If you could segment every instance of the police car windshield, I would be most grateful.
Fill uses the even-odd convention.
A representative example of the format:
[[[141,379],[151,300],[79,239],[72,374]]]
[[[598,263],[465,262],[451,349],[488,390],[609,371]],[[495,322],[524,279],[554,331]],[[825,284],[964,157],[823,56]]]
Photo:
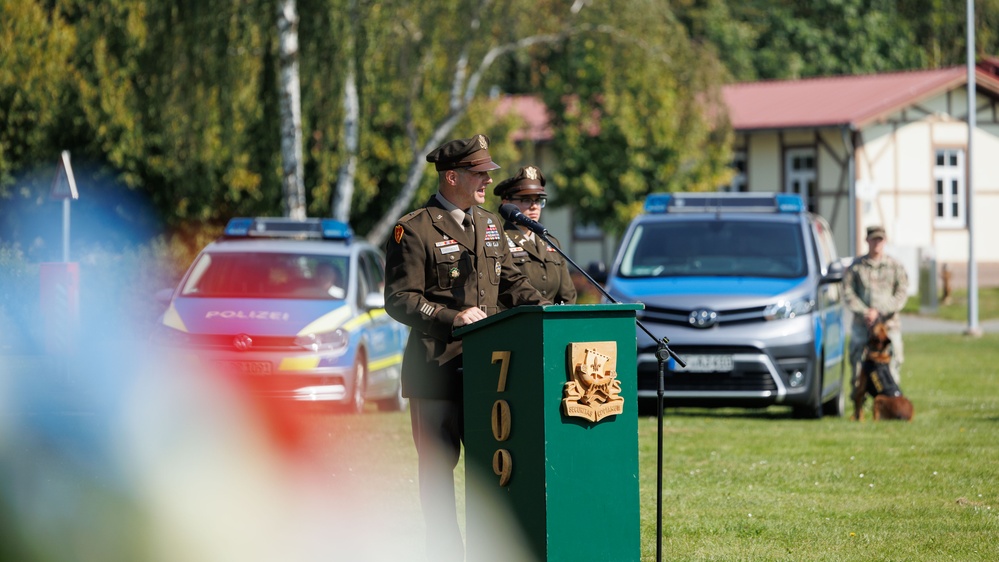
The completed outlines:
[[[320,300],[343,299],[346,295],[348,273],[348,256],[336,256],[266,253],[233,253],[218,252],[201,254],[184,284],[181,295],[186,297],[219,298],[306,299],[316,299]]]
[[[619,272],[620,276],[634,278],[682,276],[723,276],[797,278],[807,275],[805,252],[800,231],[800,225],[788,222],[768,222],[727,220],[674,221],[638,224],[625,249]]]

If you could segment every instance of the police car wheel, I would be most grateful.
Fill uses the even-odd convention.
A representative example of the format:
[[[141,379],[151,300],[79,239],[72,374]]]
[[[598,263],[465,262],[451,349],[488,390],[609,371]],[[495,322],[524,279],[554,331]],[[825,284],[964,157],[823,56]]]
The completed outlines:
[[[363,354],[359,354],[355,359],[354,370],[355,375],[352,393],[348,408],[351,413],[359,414],[363,412],[365,404],[365,394],[367,378],[366,377],[366,364]]]

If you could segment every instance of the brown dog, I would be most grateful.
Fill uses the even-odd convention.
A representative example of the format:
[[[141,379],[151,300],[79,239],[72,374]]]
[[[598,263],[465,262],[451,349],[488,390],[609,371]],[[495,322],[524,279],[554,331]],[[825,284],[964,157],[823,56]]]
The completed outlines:
[[[851,419],[859,421],[863,419],[863,406],[868,394],[874,397],[873,420],[900,420],[911,421],[914,415],[913,405],[902,393],[890,372],[890,362],[892,357],[891,342],[887,334],[887,330],[883,322],[879,320],[869,329],[869,337],[863,353],[861,369],[856,379],[853,393],[854,413]]]

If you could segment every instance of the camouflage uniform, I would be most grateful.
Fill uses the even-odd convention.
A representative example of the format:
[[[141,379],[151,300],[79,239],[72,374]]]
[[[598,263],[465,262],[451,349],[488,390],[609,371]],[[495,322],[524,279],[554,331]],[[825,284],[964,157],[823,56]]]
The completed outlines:
[[[851,381],[855,381],[864,347],[868,338],[868,331],[863,314],[870,308],[876,309],[884,320],[892,346],[893,357],[891,364],[891,372],[896,382],[900,382],[900,366],[904,360],[900,321],[898,315],[907,301],[908,279],[904,268],[900,262],[886,255],[879,260],[874,260],[867,255],[855,259],[846,272],[844,280],[845,300],[847,308],[853,313],[850,344],[850,360],[853,371]]]

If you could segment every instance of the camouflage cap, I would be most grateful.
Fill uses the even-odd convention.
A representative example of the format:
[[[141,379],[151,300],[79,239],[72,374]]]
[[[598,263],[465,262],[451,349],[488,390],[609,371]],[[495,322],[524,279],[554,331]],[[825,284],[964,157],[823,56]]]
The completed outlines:
[[[533,195],[537,195],[543,197],[548,197],[544,188],[546,181],[540,170],[534,166],[527,166],[520,168],[516,175],[502,181],[494,188],[493,193],[502,198],[508,198],[516,194]]]
[[[492,159],[488,151],[489,139],[486,135],[479,134],[470,138],[453,140],[446,143],[429,153],[426,157],[428,162],[434,163],[437,171],[457,169],[467,169],[471,171],[488,171],[501,168]]]
[[[886,233],[885,229],[881,226],[875,225],[867,228],[867,239],[879,238],[886,239]]]

